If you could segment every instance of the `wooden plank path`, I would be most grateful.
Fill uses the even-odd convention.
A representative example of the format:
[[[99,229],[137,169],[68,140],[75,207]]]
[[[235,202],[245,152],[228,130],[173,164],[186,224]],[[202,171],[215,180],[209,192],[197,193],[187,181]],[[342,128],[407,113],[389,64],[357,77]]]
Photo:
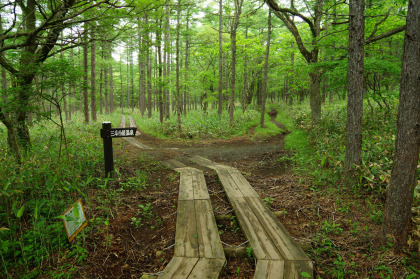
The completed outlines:
[[[174,256],[162,273],[158,278],[164,279],[169,278],[219,278],[221,272],[226,261],[218,231],[203,173],[203,172],[197,169],[188,167],[174,169],[180,173],[180,183],[178,201]]]
[[[236,168],[231,167],[218,164],[204,158],[197,156],[193,156],[190,160],[198,164],[212,169],[216,171],[235,212],[241,228],[249,241],[250,245],[253,249],[253,254],[257,260],[256,271],[254,275],[255,279],[266,278],[302,278],[302,272],[308,273],[312,278],[313,272],[312,262],[297,243],[293,240],[281,223],[267,207],[262,200],[249,183]]]
[[[148,146],[141,143],[134,138],[132,137],[124,137],[123,139],[127,141],[131,144],[139,148],[144,149],[150,149],[152,148]],[[124,116],[122,116],[120,124],[121,129],[122,128],[126,127],[126,117]],[[130,115],[129,117],[129,127],[136,127],[135,123],[132,117]],[[138,135],[141,133],[138,131],[136,131],[136,135]]]

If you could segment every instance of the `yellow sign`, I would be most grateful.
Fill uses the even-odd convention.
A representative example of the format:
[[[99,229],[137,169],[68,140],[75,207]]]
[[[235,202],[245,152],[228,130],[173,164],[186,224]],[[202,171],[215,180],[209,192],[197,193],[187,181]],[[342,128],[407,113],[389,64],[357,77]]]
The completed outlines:
[[[64,216],[63,221],[64,226],[66,230],[67,236],[69,240],[70,243],[74,238],[87,224],[87,223],[83,207],[82,202],[83,201],[79,200],[78,201],[67,209],[62,215]]]

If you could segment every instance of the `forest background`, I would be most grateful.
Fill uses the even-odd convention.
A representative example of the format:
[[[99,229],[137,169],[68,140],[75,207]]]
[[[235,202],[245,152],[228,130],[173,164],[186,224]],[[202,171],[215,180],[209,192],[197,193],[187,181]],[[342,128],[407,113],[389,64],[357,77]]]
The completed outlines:
[[[32,268],[28,263],[37,255],[43,255],[34,263],[38,266],[63,243],[51,243],[36,249],[35,244],[46,240],[41,231],[51,227],[57,234],[59,230],[54,219],[69,201],[64,192],[75,194],[85,188],[104,183],[97,170],[101,163],[100,144],[94,138],[101,120],[110,119],[116,123],[119,114],[138,115],[138,124],[143,131],[162,138],[227,138],[247,133],[254,126],[257,141],[280,132],[268,119],[265,106],[278,110],[290,133],[286,139],[286,146],[295,151],[291,160],[297,173],[300,168],[311,179],[314,188],[337,185],[353,193],[361,191],[379,202],[372,212],[374,221],[383,224],[381,238],[388,248],[413,249],[419,245],[410,234],[416,233],[415,213],[419,202],[418,158],[420,141],[418,128],[420,117],[418,31],[408,26],[418,26],[420,1],[392,0],[342,1],[338,0],[268,1],[227,0],[223,1],[139,1],[6,1],[0,2],[0,62],[1,68],[0,133],[1,162],[0,195],[2,272],[21,266]]]

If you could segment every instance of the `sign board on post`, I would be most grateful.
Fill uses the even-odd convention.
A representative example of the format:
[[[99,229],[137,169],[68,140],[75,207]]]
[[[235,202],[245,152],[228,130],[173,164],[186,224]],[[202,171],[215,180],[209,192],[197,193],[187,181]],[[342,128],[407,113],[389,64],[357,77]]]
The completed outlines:
[[[87,223],[83,207],[82,202],[83,201],[79,200],[78,201],[67,209],[62,215],[64,216],[63,221],[63,222],[69,242],[71,242],[78,233],[85,227],[86,227]]]
[[[136,133],[137,128],[114,128],[110,129],[101,129],[101,137],[104,138],[108,138],[127,137],[133,137],[137,134]]]
[[[111,128],[111,122],[106,121],[102,123],[102,129],[100,130],[101,136],[103,139],[104,152],[105,168],[105,173],[107,177],[112,177],[112,173],[114,170],[113,161],[113,157],[112,138],[125,137],[135,137],[137,128],[132,127],[132,128]]]

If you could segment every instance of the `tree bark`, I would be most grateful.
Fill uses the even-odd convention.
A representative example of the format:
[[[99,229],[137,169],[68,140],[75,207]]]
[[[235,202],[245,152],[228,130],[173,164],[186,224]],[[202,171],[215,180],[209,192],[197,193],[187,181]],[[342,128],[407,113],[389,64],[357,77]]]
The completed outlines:
[[[411,212],[418,160],[419,159],[420,137],[420,0],[410,0],[408,5],[407,20],[407,27],[404,40],[404,47],[402,68],[401,73],[399,102],[395,151],[390,183],[388,188],[383,225],[383,233],[384,237],[390,237],[398,246],[402,246],[406,244]]]
[[[242,8],[243,0],[235,0],[235,8],[234,21],[232,26],[231,35],[231,40],[232,60],[232,64],[231,91],[230,96],[229,113],[230,125],[233,126],[234,122],[234,100],[235,96],[236,76],[236,44],[237,30],[239,22],[239,18],[241,13]]]
[[[89,123],[89,119],[88,92],[88,39],[87,35],[88,29],[87,23],[84,23],[84,30],[85,34],[84,35],[83,54],[83,58],[84,76],[83,100],[84,108],[84,119],[86,124]]]
[[[243,48],[244,54],[244,70],[243,75],[244,79],[243,83],[242,102],[242,112],[245,113],[246,107],[246,98],[248,90],[248,70],[247,68],[248,64],[247,47],[248,46],[244,46],[244,50]],[[248,16],[247,19],[245,30],[245,39],[249,38],[248,37]]]
[[[93,29],[91,29],[91,40],[92,38],[91,45],[91,115],[92,121],[96,122],[97,121],[96,100],[96,47],[94,38],[95,36]]]
[[[218,92],[218,115],[220,116],[222,115],[223,107],[223,39],[222,35],[223,27],[223,1],[219,0],[219,61]]]
[[[151,88],[151,77],[152,77],[150,60],[150,51],[149,30],[149,25],[148,14],[146,14],[145,17],[145,24],[147,29],[145,33],[146,51],[146,68],[147,74],[147,102],[148,118],[151,118],[152,114],[152,109]]]
[[[183,112],[185,116],[187,113],[187,104],[188,84],[188,74],[189,66],[188,62],[189,56],[189,38],[188,34],[189,30],[189,12],[190,10],[188,6],[187,11],[186,19],[187,17],[186,24],[186,33],[185,38],[186,36],[185,49],[185,66],[184,64],[185,70],[185,77],[184,96],[184,101],[183,103],[184,105]]]
[[[349,178],[353,175],[355,166],[361,165],[362,161],[362,127],[363,105],[364,77],[363,79],[364,56],[364,32],[365,24],[364,13],[365,5],[364,0],[350,0],[349,44],[348,82],[347,116],[346,139],[346,153],[345,158],[344,171]]]
[[[181,125],[181,110],[180,89],[180,45],[179,47],[180,39],[180,26],[181,0],[178,0],[177,11],[177,15],[176,36],[176,97],[177,115],[178,129],[180,132],[182,128]]]
[[[145,96],[145,81],[144,60],[143,56],[144,46],[144,38],[142,37],[141,30],[140,18],[138,18],[138,28],[139,46],[139,50],[143,50],[139,52],[139,57],[138,55],[139,65],[139,105],[141,116],[144,117],[145,109],[146,111]]]
[[[271,10],[269,11],[268,20],[268,28],[267,41],[265,58],[264,69],[264,76],[262,88],[261,113],[260,123],[261,127],[265,128],[265,107],[267,87],[268,62],[270,49],[271,29]]]
[[[156,49],[158,57],[158,79],[157,83],[158,83],[157,87],[158,101],[159,115],[160,123],[163,123],[164,116],[163,97],[163,67],[162,63],[161,42],[161,32],[160,32],[162,25],[162,17],[160,17],[160,23],[158,16],[156,19],[156,26],[157,24],[156,33]]]
[[[165,119],[169,119],[170,117],[170,91],[171,85],[170,74],[171,72],[170,53],[170,9],[171,8],[167,7],[166,12],[166,30],[165,39],[166,61],[166,83],[167,83],[165,95]]]

